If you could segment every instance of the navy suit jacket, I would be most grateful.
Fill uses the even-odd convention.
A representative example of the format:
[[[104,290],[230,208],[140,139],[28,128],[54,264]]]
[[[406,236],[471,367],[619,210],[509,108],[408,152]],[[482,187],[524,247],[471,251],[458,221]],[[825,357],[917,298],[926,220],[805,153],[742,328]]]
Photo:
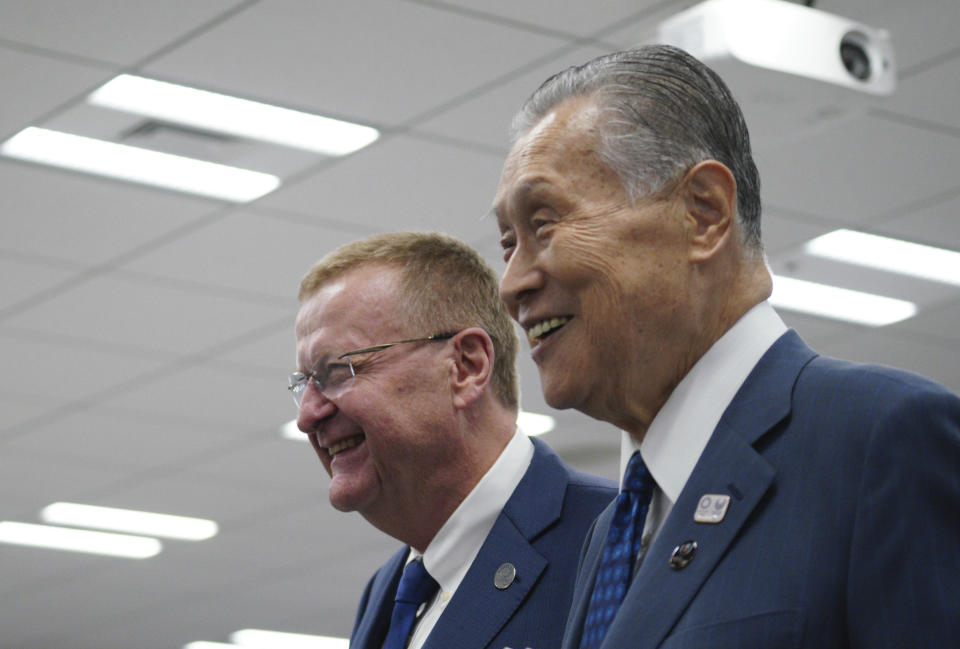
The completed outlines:
[[[507,646],[517,649],[555,649],[559,646],[571,600],[578,559],[585,535],[597,515],[616,495],[616,485],[611,481],[574,471],[565,465],[547,445],[534,438],[535,451],[530,466],[503,509],[451,601],[447,605],[425,643],[424,649],[502,649]],[[350,643],[351,649],[380,649],[387,631],[398,583],[410,548],[406,546],[397,551],[372,577],[362,596]],[[494,576],[499,567],[508,561],[516,568],[516,577],[506,589],[500,590],[494,586]]]
[[[789,648],[920,649],[960,646],[960,399],[935,383],[906,372],[819,357],[789,330],[764,355],[725,412],[662,529],[646,555],[602,645],[603,649],[696,648],[778,649]],[[586,546],[562,648],[577,649],[599,555],[606,536],[612,507],[599,518]],[[692,516],[704,494],[728,494],[732,498],[724,519],[718,524],[697,523]],[[698,547],[689,565],[676,571],[668,563],[674,548],[691,539]]]

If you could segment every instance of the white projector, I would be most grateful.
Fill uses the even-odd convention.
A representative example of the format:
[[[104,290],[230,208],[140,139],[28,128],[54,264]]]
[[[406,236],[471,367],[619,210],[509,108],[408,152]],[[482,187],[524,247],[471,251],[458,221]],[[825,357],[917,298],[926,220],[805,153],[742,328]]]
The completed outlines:
[[[714,69],[726,82],[744,109],[751,132],[762,137],[782,135],[785,129],[808,127],[846,112],[851,108],[893,93],[897,86],[893,50],[888,32],[819,10],[782,0],[708,0],[666,20],[659,25],[657,41],[682,48]]]

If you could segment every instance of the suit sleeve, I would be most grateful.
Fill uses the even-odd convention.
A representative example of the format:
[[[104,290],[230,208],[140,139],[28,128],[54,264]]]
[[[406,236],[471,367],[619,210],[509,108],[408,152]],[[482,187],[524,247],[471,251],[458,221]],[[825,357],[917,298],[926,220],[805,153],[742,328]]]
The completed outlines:
[[[960,634],[957,587],[960,582],[960,398],[938,389],[914,391],[893,404],[882,404],[875,415],[860,485],[850,485],[858,491],[858,505],[848,565],[848,619],[851,647],[873,649],[910,647],[916,649],[955,646]]]

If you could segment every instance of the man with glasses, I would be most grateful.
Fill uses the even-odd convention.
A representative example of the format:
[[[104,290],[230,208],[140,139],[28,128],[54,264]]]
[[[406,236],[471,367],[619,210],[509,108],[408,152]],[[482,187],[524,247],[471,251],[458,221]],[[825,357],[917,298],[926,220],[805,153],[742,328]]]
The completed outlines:
[[[298,426],[307,436],[330,477],[329,500],[340,511],[356,511],[377,528],[405,544],[371,579],[363,594],[351,638],[351,649],[411,649],[557,648],[572,594],[578,551],[591,522],[616,493],[613,483],[572,471],[542,442],[531,440],[517,430],[518,392],[515,365],[517,342],[513,326],[499,298],[496,277],[474,250],[454,239],[439,234],[401,233],[375,236],[342,246],[318,262],[301,282],[296,330],[298,371],[291,376],[290,388],[298,407]]]

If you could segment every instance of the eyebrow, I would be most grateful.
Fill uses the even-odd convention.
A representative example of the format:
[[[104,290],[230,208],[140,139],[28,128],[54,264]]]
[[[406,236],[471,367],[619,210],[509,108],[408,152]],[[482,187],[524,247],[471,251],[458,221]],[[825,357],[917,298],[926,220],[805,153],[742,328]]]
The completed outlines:
[[[531,195],[535,193],[540,186],[551,184],[550,180],[543,176],[538,175],[533,177],[518,184],[511,195],[507,196],[505,202],[521,202],[528,201]],[[494,204],[488,213],[493,213],[501,227],[504,225],[505,217],[503,214],[503,208],[498,204]]]

